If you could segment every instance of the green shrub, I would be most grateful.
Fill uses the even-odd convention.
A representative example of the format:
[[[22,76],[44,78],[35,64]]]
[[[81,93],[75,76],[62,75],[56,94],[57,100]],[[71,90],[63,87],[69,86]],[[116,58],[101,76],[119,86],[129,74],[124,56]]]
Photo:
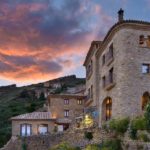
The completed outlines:
[[[147,134],[142,133],[142,134],[139,135],[138,138],[143,141],[145,142],[149,142],[150,140],[147,135]]]
[[[88,139],[89,141],[93,139],[93,133],[91,132],[87,132],[87,130],[84,134],[85,139]]]
[[[127,131],[129,123],[129,118],[124,118],[122,119],[114,119],[109,122],[109,128],[119,134],[123,134]]]
[[[116,140],[109,140],[104,142],[102,146],[102,149],[100,150],[122,150],[121,143],[122,142],[118,139],[114,139]]]
[[[44,93],[45,92],[41,92],[40,95],[39,100],[44,101],[42,100],[46,100]]]
[[[101,150],[99,146],[97,145],[88,145],[85,150]]]
[[[130,138],[134,140],[137,139],[137,130],[132,124],[130,125],[129,134]]]
[[[146,130],[147,128],[147,122],[146,118],[142,117],[138,117],[136,118],[131,121],[131,125],[137,130]]]
[[[146,110],[144,116],[147,122],[147,129],[150,130],[150,102],[149,102],[146,107]]]
[[[49,150],[82,150],[78,147],[73,147],[68,144],[69,143],[64,142],[63,143],[59,143],[61,144],[54,146],[56,147],[54,147]]]

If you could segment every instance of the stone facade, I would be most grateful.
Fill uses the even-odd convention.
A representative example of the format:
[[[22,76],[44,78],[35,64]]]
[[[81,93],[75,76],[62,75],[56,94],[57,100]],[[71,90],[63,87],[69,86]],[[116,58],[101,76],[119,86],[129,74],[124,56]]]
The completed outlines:
[[[83,148],[89,144],[98,144],[102,142],[102,140],[105,140],[114,138],[114,135],[101,130],[102,129],[96,128],[92,128],[94,129],[77,130],[73,131],[68,131],[60,133],[45,135],[44,136],[40,135],[33,136],[26,138],[21,138],[16,137],[15,139],[12,138],[6,146],[2,149],[0,150],[20,150],[22,149],[22,145],[24,144],[26,145],[28,150],[47,150],[54,146],[59,144],[63,142],[66,142],[73,146],[77,146]],[[84,135],[85,131],[89,131],[93,133],[93,139],[90,141],[86,139]]]
[[[55,122],[50,120],[13,120],[12,123],[12,136],[21,136],[20,133],[20,128],[22,124],[30,124],[32,128],[31,130],[32,134],[33,135],[37,135],[39,134],[39,130],[38,129],[39,125],[45,124],[48,125],[48,133],[52,133],[54,130],[54,126]]]
[[[143,114],[142,113],[142,99],[143,93],[150,90],[150,72],[146,73],[142,73],[142,64],[150,64],[150,49],[149,44],[148,46],[149,41],[145,45],[141,45],[139,40],[141,35],[145,38],[149,40],[150,30],[150,23],[146,22],[127,20],[119,20],[119,22],[112,27],[109,31],[101,44],[101,45],[93,56],[88,55],[85,62],[89,62],[95,58],[95,63],[93,63],[93,75],[90,76],[90,80],[87,75],[87,80],[86,87],[88,90],[90,84],[92,84],[95,91],[94,94],[96,96],[95,101],[97,101],[97,106],[99,110],[99,125],[101,126],[103,121],[109,120],[111,118],[125,117],[127,116],[131,117]],[[88,71],[88,63],[85,64],[86,68]]]
[[[49,110],[51,113],[53,118],[62,119],[62,118],[66,118],[72,120],[76,118],[74,117],[80,116],[78,115],[83,114],[84,108],[84,101],[85,97],[81,95],[72,95],[68,94],[70,95],[64,94],[56,94],[52,95],[49,95],[48,98],[48,106]],[[66,110],[70,111],[68,112],[68,116],[67,117],[67,113],[65,117],[65,110]],[[80,101],[81,103],[78,102]]]

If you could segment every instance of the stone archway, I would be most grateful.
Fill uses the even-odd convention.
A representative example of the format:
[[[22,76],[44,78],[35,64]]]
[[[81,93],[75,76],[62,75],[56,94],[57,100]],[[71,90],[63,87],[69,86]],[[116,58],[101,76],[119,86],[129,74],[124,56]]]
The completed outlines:
[[[143,93],[142,98],[142,110],[145,110],[145,108],[148,103],[149,101],[150,103],[150,93],[147,91]]]
[[[106,97],[108,98],[105,98],[102,104],[102,121],[107,121],[111,119],[112,115],[112,98],[110,97]]]

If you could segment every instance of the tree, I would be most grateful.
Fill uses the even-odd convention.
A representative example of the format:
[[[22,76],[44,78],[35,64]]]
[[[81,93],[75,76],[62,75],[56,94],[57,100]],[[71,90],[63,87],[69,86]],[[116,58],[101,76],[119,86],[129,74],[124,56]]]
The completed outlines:
[[[149,131],[150,129],[150,102],[149,102],[146,107],[146,110],[144,115],[147,122],[147,127]]]
[[[39,99],[40,101],[41,99],[41,101],[46,99],[44,93],[45,92],[41,92]]]
[[[23,98],[29,98],[29,94],[27,90],[28,89],[24,89],[20,94],[20,97]]]

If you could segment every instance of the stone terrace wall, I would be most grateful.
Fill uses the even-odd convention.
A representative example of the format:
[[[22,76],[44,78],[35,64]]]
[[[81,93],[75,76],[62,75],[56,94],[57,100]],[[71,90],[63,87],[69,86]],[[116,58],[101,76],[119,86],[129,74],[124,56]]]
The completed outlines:
[[[150,142],[145,142],[137,141],[129,140],[125,140],[123,143],[123,150],[150,150]]]
[[[57,134],[41,136],[33,136],[29,137],[24,140],[27,146],[27,150],[48,150],[49,148],[62,142],[67,142],[74,146],[77,146],[84,147],[88,144],[100,143],[102,140],[109,139],[113,138],[113,135],[111,134],[106,133],[106,132],[99,129],[91,129],[87,131],[92,131],[93,133],[93,140],[89,141],[88,140],[84,138],[84,132],[87,130],[81,130],[69,132],[66,132]],[[17,140],[13,140],[9,142],[9,144],[2,149],[0,149],[1,150],[22,150],[22,148],[23,140],[20,138],[15,139]]]

